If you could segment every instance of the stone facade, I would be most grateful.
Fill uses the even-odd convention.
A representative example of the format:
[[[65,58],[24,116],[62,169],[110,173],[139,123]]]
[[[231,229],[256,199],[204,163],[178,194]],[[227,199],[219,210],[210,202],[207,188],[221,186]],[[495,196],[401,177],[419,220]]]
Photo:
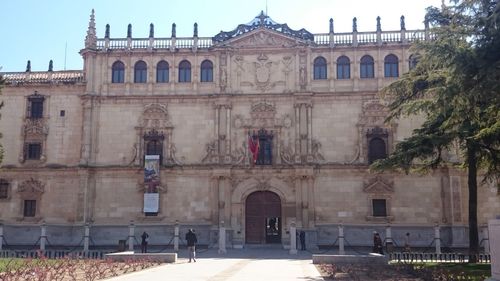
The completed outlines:
[[[258,227],[265,233],[267,222],[257,226],[248,225],[247,197],[254,192],[270,192],[280,197],[279,243],[287,244],[289,226],[293,223],[308,233],[308,246],[331,244],[336,238],[338,224],[344,224],[347,239],[353,244],[370,245],[372,230],[383,231],[387,224],[393,225],[393,236],[397,241],[408,231],[420,233],[414,236],[416,245],[427,246],[432,239],[434,225],[441,224],[445,246],[466,246],[467,204],[466,174],[458,170],[441,169],[425,176],[388,173],[374,174],[368,171],[373,139],[382,140],[384,153],[390,152],[396,143],[408,136],[421,120],[414,118],[391,124],[383,123],[387,113],[386,102],[377,95],[380,89],[398,78],[387,74],[387,57],[396,56],[397,76],[409,70],[411,61],[409,47],[413,40],[426,38],[428,31],[401,31],[339,34],[334,33],[313,35],[304,30],[294,31],[262,14],[253,21],[253,25],[241,25],[233,32],[223,32],[212,38],[186,38],[176,38],[175,27],[171,38],[156,38],[151,33],[149,39],[109,39],[109,26],[104,39],[96,38],[93,13],[82,54],[84,71],[5,73],[8,84],[1,97],[5,104],[0,122],[5,155],[0,178],[7,183],[8,195],[0,200],[0,211],[5,230],[13,244],[28,244],[38,237],[37,225],[44,222],[53,228],[53,244],[73,244],[81,235],[81,226],[90,222],[95,245],[109,245],[128,235],[127,226],[131,221],[150,232],[154,243],[165,244],[175,223],[198,229],[203,245],[216,241],[217,226],[224,220],[231,246],[244,245],[248,239],[249,227]],[[147,133],[161,136],[161,159],[158,213],[151,216],[144,213],[144,158],[147,148]],[[486,187],[479,192],[479,222],[484,223],[500,210],[500,198],[495,187]],[[262,132],[269,141],[261,144],[271,162],[268,166],[254,163],[248,137]],[[158,62],[168,62],[167,82],[160,84]],[[372,75],[366,73],[359,61],[368,54],[372,59]],[[339,79],[338,72],[347,68],[337,60],[343,56],[349,58],[347,79]],[[42,100],[42,117],[33,117],[33,107],[37,98]],[[179,82],[180,77],[186,74],[183,64],[187,61],[190,65],[188,82]],[[22,228],[36,230],[15,237],[15,231]],[[122,79],[115,66],[118,61],[123,65]],[[147,66],[144,73],[137,66],[141,60]],[[315,62],[320,56],[326,60],[324,67]],[[35,210],[29,210],[28,201],[35,201]],[[30,148],[29,143],[40,144],[40,156],[36,145]],[[210,67],[202,69],[202,64],[208,61]]]

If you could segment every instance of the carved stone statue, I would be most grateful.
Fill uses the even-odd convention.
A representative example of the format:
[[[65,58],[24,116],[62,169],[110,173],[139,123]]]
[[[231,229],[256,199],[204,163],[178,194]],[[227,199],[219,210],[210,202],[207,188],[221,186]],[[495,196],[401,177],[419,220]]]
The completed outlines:
[[[313,139],[311,145],[311,153],[315,161],[324,161],[325,159],[323,155],[322,155],[320,151],[321,149],[321,143],[318,141]]]
[[[284,142],[282,140],[280,147],[281,147],[280,156],[282,161],[287,164],[294,164],[294,153],[291,148],[290,146],[285,146]]]
[[[206,144],[206,154],[204,158],[202,159],[202,163],[211,163],[211,162],[213,158],[218,156],[216,146],[217,148],[217,141],[215,140]]]

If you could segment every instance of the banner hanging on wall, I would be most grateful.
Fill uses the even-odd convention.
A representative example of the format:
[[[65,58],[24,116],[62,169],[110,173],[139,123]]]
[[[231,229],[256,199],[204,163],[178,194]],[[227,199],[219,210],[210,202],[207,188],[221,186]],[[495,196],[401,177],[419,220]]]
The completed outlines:
[[[159,184],[160,182],[159,171],[160,165],[159,161],[161,156],[157,155],[147,155],[145,156],[144,177],[144,183],[147,185],[152,185]]]

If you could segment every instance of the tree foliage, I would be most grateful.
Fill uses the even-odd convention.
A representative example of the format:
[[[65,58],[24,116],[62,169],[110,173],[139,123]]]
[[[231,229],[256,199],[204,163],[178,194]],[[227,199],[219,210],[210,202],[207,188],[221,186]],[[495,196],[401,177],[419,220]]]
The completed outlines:
[[[411,49],[420,58],[415,68],[381,91],[390,101],[390,113],[386,121],[393,121],[406,116],[422,115],[425,119],[421,127],[414,130],[411,136],[397,144],[394,151],[388,158],[376,162],[371,167],[376,170],[402,170],[408,173],[414,171],[425,172],[446,165],[456,165],[468,169],[469,206],[469,229],[470,251],[476,254],[478,250],[477,217],[477,182],[478,170],[484,181],[498,181],[500,172],[499,160],[500,155],[500,7],[497,0],[456,0],[440,8],[428,7],[426,19],[432,26],[432,40],[417,42]],[[449,163],[446,155],[453,148],[458,148],[461,154],[458,163]]]

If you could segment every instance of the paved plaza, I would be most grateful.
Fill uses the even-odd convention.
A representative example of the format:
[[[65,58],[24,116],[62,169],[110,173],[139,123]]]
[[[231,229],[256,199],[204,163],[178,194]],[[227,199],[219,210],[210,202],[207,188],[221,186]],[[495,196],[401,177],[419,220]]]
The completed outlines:
[[[188,262],[186,250],[181,250],[177,263],[173,264],[167,264],[145,270],[124,275],[106,280],[113,281],[169,280],[175,280],[196,281],[200,280],[219,281],[260,281],[271,280],[276,281],[307,280],[311,281],[320,280],[324,280],[314,265],[312,264],[311,253],[303,251],[296,255],[289,255],[287,250],[277,249],[246,249],[238,250],[228,249],[227,254],[218,254],[216,250],[210,249],[211,250],[200,251],[197,256],[197,262]]]

